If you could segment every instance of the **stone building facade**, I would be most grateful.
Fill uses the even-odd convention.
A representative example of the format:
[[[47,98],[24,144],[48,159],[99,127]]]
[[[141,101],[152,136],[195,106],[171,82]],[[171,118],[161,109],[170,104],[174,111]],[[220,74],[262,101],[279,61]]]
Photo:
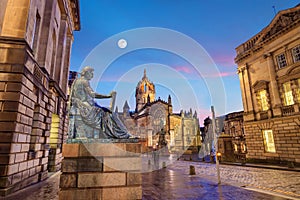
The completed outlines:
[[[226,114],[225,117],[223,125],[223,131],[221,135],[219,136],[218,141],[218,151],[222,153],[222,160],[229,161],[235,161],[244,160],[247,152],[246,143],[244,132],[243,111],[239,111],[241,112],[235,112]]]
[[[247,158],[250,160],[258,160],[289,163],[300,163],[300,114],[299,110],[300,102],[300,22],[300,4],[295,7],[279,12],[267,27],[244,43],[236,48],[237,55],[235,61],[238,65],[238,71],[240,82],[244,112],[244,128],[247,144]]]
[[[140,136],[145,141],[144,145],[144,151],[148,150],[157,146],[159,138],[159,134],[162,128],[166,133],[166,138],[169,150],[182,150],[191,146],[196,146],[201,144],[200,138],[199,121],[196,111],[193,114],[192,110],[186,112],[182,111],[179,113],[173,113],[173,109],[171,96],[169,96],[167,102],[159,98],[155,100],[156,91],[155,90],[155,86],[148,78],[144,70],[144,75],[141,81],[138,82],[135,95],[136,99],[136,106],[135,111],[131,112],[127,100],[123,107],[123,112],[119,112],[119,116],[131,134]]]
[[[0,0],[0,139],[0,195],[4,196],[29,185],[45,179],[49,171],[59,171],[62,157],[61,152],[61,147],[67,131],[67,118],[66,113],[67,91],[70,51],[73,40],[73,31],[80,29],[78,0],[49,0],[45,1],[35,0]]]

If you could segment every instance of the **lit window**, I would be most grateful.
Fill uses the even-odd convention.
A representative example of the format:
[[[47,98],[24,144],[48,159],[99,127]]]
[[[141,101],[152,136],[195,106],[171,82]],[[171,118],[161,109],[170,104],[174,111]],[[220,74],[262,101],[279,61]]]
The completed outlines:
[[[281,54],[277,56],[277,60],[279,69],[283,68],[283,67],[287,66],[286,57],[285,59],[285,54]]]
[[[298,102],[300,102],[300,78],[298,79],[297,80],[297,86],[298,84],[297,90],[297,94]]]
[[[298,46],[294,48],[293,47],[292,51],[294,62],[299,62],[300,60],[300,46]]]
[[[246,152],[246,146],[247,145],[243,144],[242,145],[243,152]]]
[[[292,91],[290,82],[287,82],[283,84],[284,94],[284,105],[286,106],[293,105],[294,103],[294,101]]]
[[[52,148],[56,148],[58,143],[58,139],[60,138],[59,135],[60,120],[59,115],[55,114],[52,114],[52,119],[50,131],[50,147]]]
[[[238,151],[238,147],[237,144],[234,144],[234,151]]]
[[[266,90],[262,90],[260,91],[259,92],[259,97],[261,105],[262,112],[263,111],[265,111],[269,109],[268,103],[267,92]]]
[[[274,153],[276,152],[275,148],[274,137],[273,139],[273,134],[272,130],[263,130],[263,134],[264,142],[265,150],[266,152],[270,152]]]

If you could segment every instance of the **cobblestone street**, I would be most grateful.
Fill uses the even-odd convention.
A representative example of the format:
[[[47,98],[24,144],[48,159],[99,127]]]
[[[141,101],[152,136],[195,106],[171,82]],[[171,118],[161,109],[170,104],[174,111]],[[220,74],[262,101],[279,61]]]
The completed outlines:
[[[239,166],[220,165],[221,177],[222,185],[217,185],[216,169],[214,164],[198,162],[177,161],[163,169],[143,174],[143,199],[147,200],[154,199],[239,199],[264,199],[269,200],[274,199],[278,200],[285,199],[300,199],[300,173],[296,172]],[[28,200],[42,199],[46,200],[53,199],[58,200],[59,182],[59,177],[60,173],[56,173],[44,182],[37,184],[4,199],[15,200],[21,199]],[[195,165],[196,175],[189,176],[189,165]]]
[[[278,194],[286,195],[300,199],[300,173],[298,172],[280,170],[266,169],[240,166],[222,165],[221,163],[220,168],[221,182],[241,187],[252,188],[261,190],[266,191],[274,192]],[[169,169],[181,171],[185,174],[189,174],[189,169],[187,165],[195,165],[196,174],[195,176],[203,177],[207,178],[211,180],[217,181],[216,169],[215,164],[196,162],[178,161],[172,165],[168,166]]]

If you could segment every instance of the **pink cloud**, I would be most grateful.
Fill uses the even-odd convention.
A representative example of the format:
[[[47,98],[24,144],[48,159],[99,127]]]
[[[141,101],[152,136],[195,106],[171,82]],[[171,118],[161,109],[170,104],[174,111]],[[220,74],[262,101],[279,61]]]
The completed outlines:
[[[236,76],[236,72],[219,72],[221,73],[213,74],[204,75],[204,77],[210,78],[219,77],[225,77],[232,76]]]
[[[213,55],[212,57],[215,63],[217,63],[217,65],[230,66],[230,67],[234,65],[235,65],[234,60],[234,55]]]
[[[183,66],[178,66],[174,68],[176,69],[174,70],[180,71],[178,72],[183,72],[188,74],[192,74],[193,73],[193,69],[192,71],[191,67]]]
[[[199,120],[200,126],[203,126],[204,120],[206,118],[209,116],[211,119],[211,111],[208,109],[202,109],[204,108],[200,109],[197,111]]]

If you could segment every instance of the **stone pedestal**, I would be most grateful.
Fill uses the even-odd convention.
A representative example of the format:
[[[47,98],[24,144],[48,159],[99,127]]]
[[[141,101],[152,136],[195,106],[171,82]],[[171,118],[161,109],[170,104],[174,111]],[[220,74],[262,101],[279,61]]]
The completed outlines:
[[[113,140],[93,139],[83,140],[73,139],[68,141],[69,143],[63,145],[63,155],[64,159],[62,163],[62,173],[60,179],[60,186],[59,199],[94,199],[142,199],[142,186],[141,169],[142,165],[141,158],[141,145],[137,139],[121,139]]]

